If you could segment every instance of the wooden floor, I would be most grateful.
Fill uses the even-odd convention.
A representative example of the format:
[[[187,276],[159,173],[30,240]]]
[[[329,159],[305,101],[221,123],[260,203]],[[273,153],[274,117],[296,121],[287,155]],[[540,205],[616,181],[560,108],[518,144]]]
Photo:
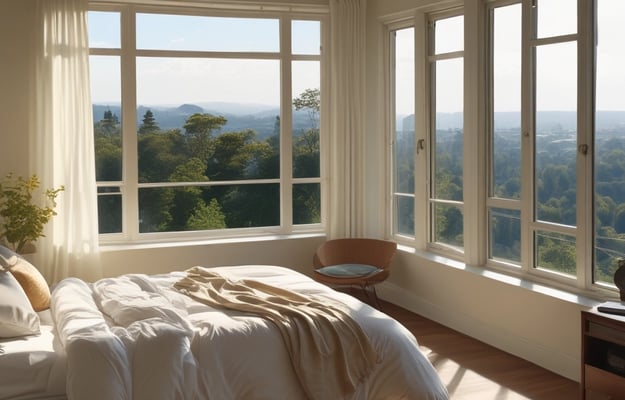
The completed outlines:
[[[578,383],[567,379],[529,362],[501,351],[437,323],[386,302],[381,302],[382,311],[398,320],[414,334],[422,348],[438,372],[450,395],[452,400],[504,400],[521,399],[544,400],[576,400],[579,395]]]

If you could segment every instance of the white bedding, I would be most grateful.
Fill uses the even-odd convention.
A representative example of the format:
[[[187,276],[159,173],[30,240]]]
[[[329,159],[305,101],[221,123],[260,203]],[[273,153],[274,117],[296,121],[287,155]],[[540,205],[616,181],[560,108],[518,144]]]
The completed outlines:
[[[63,352],[67,354],[67,397],[71,399],[108,400],[141,399],[284,400],[306,399],[292,366],[282,338],[276,326],[263,318],[244,313],[213,308],[195,301],[175,290],[172,285],[184,276],[183,271],[162,275],[126,275],[89,284],[71,277],[59,283],[53,292],[51,309]],[[299,273],[282,267],[266,266],[237,266],[233,267],[216,267],[215,271],[233,279],[252,279],[304,294],[329,296],[344,302],[352,311],[352,316],[363,328],[380,357],[380,361],[350,399],[393,399],[430,400],[447,399],[446,390],[429,361],[421,352],[413,335],[393,319],[346,294],[337,292]]]
[[[55,333],[50,311],[38,312],[40,319],[40,334],[11,339],[0,340],[0,400],[65,399],[65,355],[59,343],[55,338]]]

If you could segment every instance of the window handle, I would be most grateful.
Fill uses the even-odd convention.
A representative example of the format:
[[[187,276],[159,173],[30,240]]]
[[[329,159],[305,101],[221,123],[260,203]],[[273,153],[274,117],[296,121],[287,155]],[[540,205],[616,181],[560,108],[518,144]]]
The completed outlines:
[[[587,155],[589,148],[588,144],[581,144],[578,146],[578,150],[581,154],[586,155]]]
[[[425,140],[423,139],[419,139],[417,142],[417,146],[416,151],[418,155],[420,151],[425,149]]]

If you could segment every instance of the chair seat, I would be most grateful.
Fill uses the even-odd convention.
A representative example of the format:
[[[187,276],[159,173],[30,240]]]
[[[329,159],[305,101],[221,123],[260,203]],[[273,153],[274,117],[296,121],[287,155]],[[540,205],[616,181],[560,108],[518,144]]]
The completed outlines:
[[[383,271],[383,269],[371,265],[363,264],[340,264],[336,265],[332,265],[320,268],[316,270],[319,273],[326,276],[336,278],[343,278],[366,277],[374,275]]]

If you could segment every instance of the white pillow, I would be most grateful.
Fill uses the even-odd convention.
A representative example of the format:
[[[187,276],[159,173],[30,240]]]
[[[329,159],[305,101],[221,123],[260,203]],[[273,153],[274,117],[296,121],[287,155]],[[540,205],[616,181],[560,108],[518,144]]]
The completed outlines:
[[[17,280],[12,274],[5,270],[0,270],[0,338],[5,338],[37,334],[40,332],[40,320],[38,315],[34,310],[26,294]]]
[[[12,266],[16,264],[19,256],[16,253],[9,249],[1,245],[0,246],[0,267],[2,267],[6,268]]]

